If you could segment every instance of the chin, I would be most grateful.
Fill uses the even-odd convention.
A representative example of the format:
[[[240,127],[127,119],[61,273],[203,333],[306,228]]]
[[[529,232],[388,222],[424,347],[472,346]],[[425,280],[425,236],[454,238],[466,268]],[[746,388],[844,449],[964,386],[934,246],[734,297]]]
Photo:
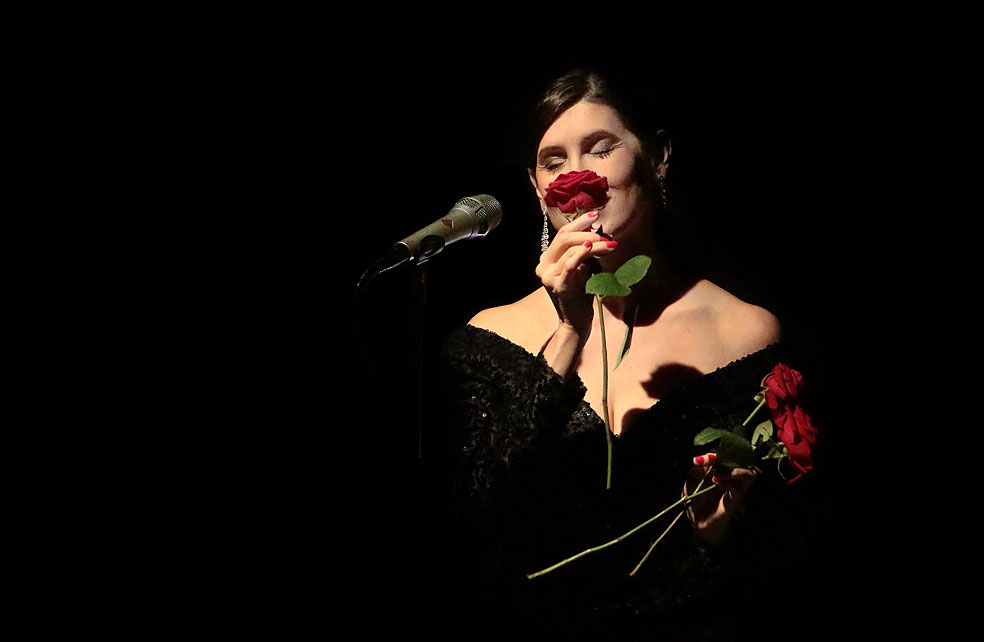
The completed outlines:
[[[625,231],[625,220],[611,212],[607,218],[604,212],[602,212],[598,219],[597,224],[605,234],[614,236],[615,235]]]

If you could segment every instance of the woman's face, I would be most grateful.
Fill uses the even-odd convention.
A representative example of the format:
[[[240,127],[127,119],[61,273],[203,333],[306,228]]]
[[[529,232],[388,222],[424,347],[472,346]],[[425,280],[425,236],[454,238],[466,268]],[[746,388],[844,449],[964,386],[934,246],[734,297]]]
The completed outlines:
[[[616,111],[611,107],[582,100],[563,113],[544,134],[538,146],[535,172],[531,172],[530,177],[543,209],[547,186],[561,175],[573,171],[590,170],[607,178],[609,187],[609,201],[600,211],[599,222],[605,232],[616,238],[627,233],[639,222],[649,217],[651,203],[643,185],[652,181],[644,179],[644,172],[656,172],[645,159],[640,140],[623,125]],[[555,229],[568,222],[558,208],[548,208],[547,213]]]

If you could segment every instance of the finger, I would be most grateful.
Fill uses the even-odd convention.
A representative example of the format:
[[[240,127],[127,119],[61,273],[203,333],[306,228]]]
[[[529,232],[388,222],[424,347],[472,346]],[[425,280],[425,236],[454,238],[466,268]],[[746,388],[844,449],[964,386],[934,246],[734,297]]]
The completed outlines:
[[[590,241],[585,241],[584,244],[571,248],[570,255],[564,262],[561,274],[561,279],[565,281],[570,277],[572,273],[580,267],[584,265],[584,261],[590,254],[594,244]]]
[[[618,245],[617,241],[595,235],[598,240],[590,239],[585,242],[587,248],[589,243],[592,255],[603,254],[614,249]]]
[[[570,247],[581,244],[588,240],[595,242],[606,238],[590,230],[592,220],[586,215],[560,228],[542,258],[548,261],[555,261]]]
[[[576,263],[577,258],[586,251],[585,243],[588,241],[583,241],[576,244],[569,245],[555,259],[551,260],[541,259],[541,262],[544,266],[543,272],[547,276],[555,277],[561,275],[569,265],[573,268],[572,260]],[[553,248],[558,250],[561,248]]]
[[[605,239],[601,236],[589,231],[571,231],[556,235],[547,250],[541,256],[541,261],[551,263],[564,260],[564,254],[572,248],[582,245],[586,242],[597,242]]]
[[[589,229],[598,218],[600,214],[596,209],[576,218],[572,221],[562,226],[558,229],[558,233],[564,232],[581,231]]]
[[[716,471],[712,478],[712,482],[726,490],[741,494],[744,494],[755,480],[758,474],[753,470],[745,468],[736,468],[729,471]]]
[[[694,466],[689,469],[687,475],[684,486],[685,494],[691,494],[701,489],[711,485],[711,469],[698,466]]]
[[[543,280],[557,277],[562,271],[567,261],[579,251],[579,246],[585,242],[582,240],[577,243],[567,243],[562,240],[555,239],[546,252],[542,253],[536,270],[537,275]]]
[[[558,258],[552,265],[544,266],[543,273],[548,275],[565,274],[572,272],[575,268],[583,264],[589,257],[608,253],[615,246],[614,242],[599,241],[600,237],[593,234],[587,234],[588,239],[576,244],[570,245]]]
[[[716,458],[716,453],[711,452],[701,456],[694,457],[693,461],[694,465],[699,466],[708,467],[714,465]]]
[[[686,505],[688,515],[691,519],[692,523],[698,524],[703,522],[715,515],[721,508],[723,498],[729,492],[724,489],[711,486],[714,490],[705,493],[688,501]],[[686,494],[692,494],[697,488],[688,488]]]
[[[585,275],[585,269],[588,273],[591,271],[586,263],[590,258],[610,253],[617,245],[617,241],[607,241],[603,239],[599,240],[587,240],[581,245],[576,247],[576,251],[572,256],[568,258],[569,271],[573,272],[575,268],[585,268],[579,272]]]

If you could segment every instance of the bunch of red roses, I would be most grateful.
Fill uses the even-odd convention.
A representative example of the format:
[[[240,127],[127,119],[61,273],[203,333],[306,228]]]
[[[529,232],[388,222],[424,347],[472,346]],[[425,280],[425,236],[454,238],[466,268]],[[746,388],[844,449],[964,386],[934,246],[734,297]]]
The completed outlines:
[[[741,424],[730,429],[708,428],[698,433],[693,444],[699,446],[718,441],[716,452],[693,459],[696,465],[712,464],[731,468],[754,467],[768,460],[776,460],[793,475],[786,481],[793,484],[813,469],[812,455],[813,447],[817,442],[817,431],[810,417],[802,408],[801,399],[803,380],[801,373],[780,362],[762,380],[760,393],[753,398],[758,404],[746,420]],[[751,428],[750,423],[763,406],[768,406],[770,417]]]
[[[800,394],[803,384],[803,376],[797,371],[780,362],[762,381],[765,399],[774,423],[778,428],[778,438],[786,450],[788,465],[794,469],[794,476],[788,479],[788,483],[796,482],[813,469],[813,447],[817,442],[817,430],[808,414],[803,410],[800,400]]]
[[[802,374],[780,362],[763,378],[760,392],[753,398],[758,404],[745,421],[730,430],[713,428],[703,429],[694,439],[694,444],[698,446],[718,441],[716,451],[694,458],[694,464],[700,466],[719,466],[729,468],[758,468],[759,464],[776,459],[780,469],[785,461],[787,470],[792,469],[792,477],[784,477],[789,484],[800,480],[813,469],[813,448],[818,439],[817,429],[801,404]],[[694,491],[678,500],[656,515],[610,542],[585,550],[550,567],[529,575],[530,579],[541,576],[591,553],[602,550],[620,542],[678,507],[678,515],[656,540],[630,575],[634,575],[659,543],[684,515],[690,502],[717,487],[717,479],[713,477],[713,484],[705,487],[703,479]],[[749,426],[752,420],[761,409],[768,406],[770,418],[757,424],[752,431]]]
[[[704,482],[711,473],[711,466],[722,466],[728,468],[750,468],[758,472],[760,464],[776,459],[780,475],[789,483],[797,482],[813,469],[812,450],[817,441],[817,431],[810,417],[801,406],[802,374],[783,363],[779,363],[762,379],[760,392],[753,398],[758,404],[745,421],[729,430],[706,428],[694,438],[694,445],[704,445],[717,440],[718,444],[716,451],[694,458],[693,464],[709,468],[696,489],[671,507],[682,503],[684,507],[656,541],[630,575],[634,574],[648,558],[655,547],[684,514],[689,503],[695,498],[712,489],[720,483],[716,476],[711,477],[712,485],[703,489]],[[748,427],[763,406],[768,406],[770,418],[757,424],[753,431]],[[786,477],[781,470],[784,464],[793,471],[792,477]],[[739,481],[735,488],[742,487]]]

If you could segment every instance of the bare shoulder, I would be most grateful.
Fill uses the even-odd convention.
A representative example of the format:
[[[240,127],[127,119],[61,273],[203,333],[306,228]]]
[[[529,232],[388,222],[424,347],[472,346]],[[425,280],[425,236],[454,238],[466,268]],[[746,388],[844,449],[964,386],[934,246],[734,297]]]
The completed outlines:
[[[543,345],[556,328],[557,320],[548,296],[544,289],[540,288],[529,295],[513,303],[485,309],[477,313],[468,323],[473,326],[491,331],[535,354],[539,352]]]
[[[762,349],[781,339],[781,324],[778,318],[770,311],[760,306],[746,302],[724,289],[708,281],[703,281],[700,285],[699,293],[701,298],[713,312],[717,333],[727,350],[740,357]]]

